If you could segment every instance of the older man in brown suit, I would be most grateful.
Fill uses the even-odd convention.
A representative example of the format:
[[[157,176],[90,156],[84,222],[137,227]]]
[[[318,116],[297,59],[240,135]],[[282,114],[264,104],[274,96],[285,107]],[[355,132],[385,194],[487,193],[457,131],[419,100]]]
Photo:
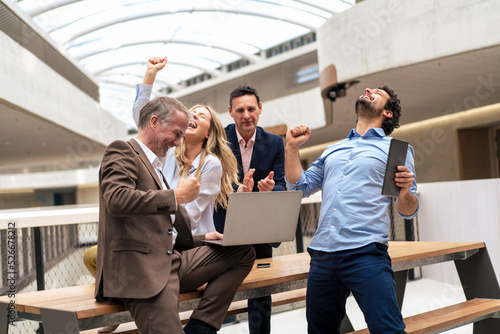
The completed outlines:
[[[165,156],[168,149],[178,145],[188,126],[191,116],[183,104],[174,99],[161,97],[149,102],[141,111],[138,137],[127,141],[115,141],[109,145],[103,157],[100,170],[100,207],[96,286],[95,294],[98,301],[113,299],[121,301],[131,313],[141,334],[183,333],[178,314],[179,293],[192,290],[208,282],[199,305],[184,329],[184,333],[213,333],[220,328],[227,310],[237,289],[252,267],[255,255],[251,246],[231,247],[218,247],[202,245],[201,239],[219,239],[223,236],[217,232],[193,236],[190,231],[190,218],[181,203],[192,201],[199,194],[199,182],[195,179],[180,179],[177,189],[170,189],[161,173],[162,165],[161,158]]]

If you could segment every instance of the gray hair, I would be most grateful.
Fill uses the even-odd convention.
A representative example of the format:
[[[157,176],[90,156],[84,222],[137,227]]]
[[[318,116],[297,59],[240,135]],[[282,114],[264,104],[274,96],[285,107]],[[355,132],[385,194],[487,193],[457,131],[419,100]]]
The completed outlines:
[[[150,101],[142,108],[140,112],[139,119],[138,128],[141,129],[145,128],[148,123],[153,115],[157,115],[162,125],[170,122],[173,114],[177,111],[185,113],[187,117],[189,122],[193,121],[192,115],[184,105],[184,104],[177,100],[176,99],[164,96],[160,96]]]

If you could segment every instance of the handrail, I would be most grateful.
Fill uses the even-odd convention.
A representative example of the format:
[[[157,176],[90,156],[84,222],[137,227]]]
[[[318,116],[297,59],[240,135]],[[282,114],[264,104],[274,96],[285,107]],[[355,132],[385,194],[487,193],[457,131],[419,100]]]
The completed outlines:
[[[71,205],[44,207],[28,208],[9,210],[0,210],[0,230],[9,229],[9,223],[15,222],[15,227],[20,228],[39,227],[44,226],[63,225],[94,222],[98,222],[99,208],[98,204],[84,204],[80,205]]]
[[[29,208],[4,210],[0,210],[0,230],[8,229],[10,222],[16,222],[16,228],[23,228],[47,226],[58,225],[63,225],[94,222],[98,222],[99,208],[98,204],[81,204],[79,205],[71,205]],[[321,190],[307,198],[302,199],[302,204],[321,203]]]
[[[322,201],[322,191],[319,191],[315,193],[306,198],[303,198],[301,204],[306,204],[321,203]]]

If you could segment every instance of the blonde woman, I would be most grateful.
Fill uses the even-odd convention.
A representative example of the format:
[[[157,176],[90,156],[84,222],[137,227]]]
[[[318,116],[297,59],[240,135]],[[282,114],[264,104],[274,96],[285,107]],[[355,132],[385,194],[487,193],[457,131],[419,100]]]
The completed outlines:
[[[190,110],[193,116],[194,122],[188,127],[179,147],[169,150],[165,159],[163,171],[170,188],[176,188],[179,178],[196,177],[200,183],[200,193],[197,199],[185,205],[188,212],[193,219],[192,232],[198,234],[211,232],[215,231],[213,220],[214,207],[219,204],[223,207],[227,207],[227,195],[233,191],[232,185],[238,183],[237,162],[228,144],[225,131],[215,112],[211,107],[204,105],[195,105]],[[137,93],[133,111],[134,121],[138,123],[141,109],[150,99],[153,84],[158,72],[166,66],[167,57],[153,57],[148,60],[146,73],[142,85],[137,85]]]

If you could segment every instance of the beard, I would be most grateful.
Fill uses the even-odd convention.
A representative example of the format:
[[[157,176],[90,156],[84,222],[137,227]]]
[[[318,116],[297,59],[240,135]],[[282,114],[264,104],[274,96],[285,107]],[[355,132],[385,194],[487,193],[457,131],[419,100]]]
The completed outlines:
[[[355,107],[356,116],[369,119],[377,118],[376,117],[380,116],[383,111],[383,108],[380,110],[375,109],[372,103],[373,102],[362,98],[359,98],[356,100]]]

